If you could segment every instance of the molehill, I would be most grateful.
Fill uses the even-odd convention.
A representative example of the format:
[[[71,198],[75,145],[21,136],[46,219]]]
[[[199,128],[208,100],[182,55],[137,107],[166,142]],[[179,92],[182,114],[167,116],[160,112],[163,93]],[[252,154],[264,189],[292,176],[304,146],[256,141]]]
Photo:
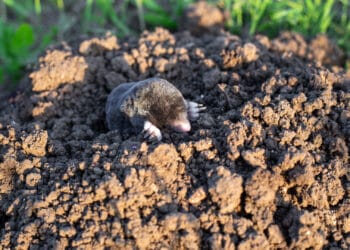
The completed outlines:
[[[325,36],[319,36],[309,42],[296,33],[284,33],[272,40],[260,35],[248,41],[224,32],[196,37],[186,30],[174,34],[159,28],[152,32],[146,31],[138,38],[118,39],[112,36],[87,40],[69,47],[50,49],[40,60],[37,68],[31,75],[31,89],[17,95],[0,113],[0,248],[35,249],[44,248],[117,249],[288,249],[350,248],[350,181],[348,148],[350,135],[350,92],[349,77],[341,66],[342,54]],[[147,143],[140,134],[123,140],[117,132],[106,130],[104,109],[107,96],[113,88],[124,82],[139,81],[150,77],[161,77],[174,84],[183,94],[185,98],[205,105],[207,109],[192,125],[192,131],[186,134],[164,131],[162,143]]]

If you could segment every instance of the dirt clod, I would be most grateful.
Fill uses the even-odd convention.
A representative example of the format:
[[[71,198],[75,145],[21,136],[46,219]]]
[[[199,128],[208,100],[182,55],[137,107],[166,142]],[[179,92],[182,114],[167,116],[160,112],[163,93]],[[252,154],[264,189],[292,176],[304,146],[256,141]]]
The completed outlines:
[[[48,137],[47,131],[35,131],[35,132],[26,137],[23,142],[23,149],[25,153],[34,155],[35,156],[44,156],[46,153],[46,148]]]
[[[224,20],[225,18],[223,13],[217,8],[215,6],[203,1],[199,1],[198,3],[191,4],[185,11],[181,24],[185,28],[190,30],[192,34],[199,35],[210,32],[211,33],[218,33],[224,25]]]
[[[221,213],[223,214],[228,213],[232,213],[239,204],[240,202],[241,195],[243,191],[242,186],[243,181],[241,176],[236,175],[232,175],[229,170],[221,166],[218,168],[216,173],[210,178],[209,183],[209,192],[214,203],[218,205]],[[236,190],[233,193],[232,190]]]

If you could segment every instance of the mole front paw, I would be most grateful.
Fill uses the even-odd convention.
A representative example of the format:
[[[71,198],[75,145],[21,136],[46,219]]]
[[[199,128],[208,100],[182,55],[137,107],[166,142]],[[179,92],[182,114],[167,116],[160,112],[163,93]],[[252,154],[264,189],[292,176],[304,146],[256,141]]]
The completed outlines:
[[[154,125],[150,122],[149,121],[145,121],[143,131],[145,133],[144,138],[148,138],[152,139],[155,138],[159,141],[161,141],[162,137],[161,131]]]
[[[199,104],[195,102],[187,101],[187,110],[188,116],[190,120],[194,120],[198,119],[199,115],[199,113],[205,110],[206,110],[206,108],[203,104]]]

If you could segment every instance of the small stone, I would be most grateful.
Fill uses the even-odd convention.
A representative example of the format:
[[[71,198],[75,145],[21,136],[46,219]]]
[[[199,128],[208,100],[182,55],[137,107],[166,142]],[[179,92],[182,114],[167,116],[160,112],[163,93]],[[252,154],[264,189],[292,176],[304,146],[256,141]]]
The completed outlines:
[[[26,179],[26,185],[30,187],[34,187],[38,184],[41,179],[41,175],[38,173],[31,173],[27,174],[25,181]]]
[[[189,201],[192,205],[196,205],[200,203],[200,202],[206,198],[206,193],[203,187],[198,188],[191,196],[190,195]]]

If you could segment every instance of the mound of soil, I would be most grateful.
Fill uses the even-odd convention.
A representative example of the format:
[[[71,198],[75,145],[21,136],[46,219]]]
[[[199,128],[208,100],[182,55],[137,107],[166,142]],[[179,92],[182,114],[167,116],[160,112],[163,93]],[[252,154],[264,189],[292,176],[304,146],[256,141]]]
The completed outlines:
[[[311,42],[294,33],[285,33],[272,41],[261,35],[248,42],[224,32],[196,37],[185,31],[173,34],[163,29],[157,29],[153,32],[144,32],[139,38],[120,40],[112,36],[84,41],[80,45],[47,51],[36,71],[31,74],[32,90],[28,93],[19,95],[1,112],[0,125],[0,248],[36,249],[40,248],[119,249],[292,249],[350,248],[350,180],[349,161],[350,115],[350,90],[349,79],[338,65],[343,55],[322,35]],[[164,78],[178,87],[187,99],[206,105],[207,109],[193,125],[191,133],[183,134],[165,130],[162,143],[147,143],[140,134],[123,141],[116,131],[107,131],[104,122],[104,108],[107,96],[114,87],[125,82],[141,80],[153,76]]]

